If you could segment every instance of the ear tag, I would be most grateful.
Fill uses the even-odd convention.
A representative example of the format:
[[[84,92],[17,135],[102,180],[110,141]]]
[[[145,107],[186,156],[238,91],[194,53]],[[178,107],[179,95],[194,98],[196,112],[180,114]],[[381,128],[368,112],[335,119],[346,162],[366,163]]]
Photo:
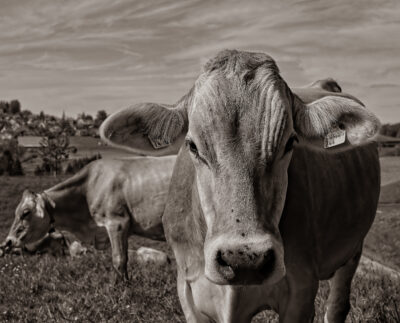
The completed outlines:
[[[170,145],[171,144],[165,141],[163,141],[160,139],[154,139],[149,136],[148,135],[149,140],[151,143],[154,149],[159,149],[164,148]]]
[[[341,129],[338,129],[327,134],[324,139],[324,148],[328,148],[332,147],[337,146],[344,143],[346,139],[346,131]]]

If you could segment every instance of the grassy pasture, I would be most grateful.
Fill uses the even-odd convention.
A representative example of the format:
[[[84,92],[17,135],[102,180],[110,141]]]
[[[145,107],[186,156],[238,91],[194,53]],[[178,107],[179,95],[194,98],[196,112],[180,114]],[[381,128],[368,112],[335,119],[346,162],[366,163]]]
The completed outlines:
[[[400,157],[390,156],[386,156],[388,157],[382,157],[380,158],[381,170],[381,184],[383,185],[387,185],[387,184],[400,181]]]
[[[184,322],[175,287],[175,263],[165,267],[150,267],[142,266],[131,259],[129,263],[130,283],[114,286],[110,285],[111,258],[109,250],[102,252],[93,250],[87,256],[77,259],[66,257],[56,258],[48,255],[23,257],[7,255],[0,259],[0,322]],[[351,299],[352,308],[347,322],[400,322],[400,279],[388,275],[383,272],[365,268],[357,273],[354,281]],[[380,206],[374,226],[366,241],[365,251],[368,256],[394,268],[400,266],[399,259],[399,206]],[[4,239],[13,219],[14,211],[24,188],[40,191],[53,185],[66,177],[27,177],[18,178],[0,177],[0,242]],[[323,322],[324,305],[329,289],[328,283],[322,281],[316,302],[316,322]],[[165,243],[135,237],[130,239],[130,248],[136,248],[142,244],[165,251],[172,257],[172,253]],[[278,322],[276,315],[266,311],[258,315],[252,322]]]

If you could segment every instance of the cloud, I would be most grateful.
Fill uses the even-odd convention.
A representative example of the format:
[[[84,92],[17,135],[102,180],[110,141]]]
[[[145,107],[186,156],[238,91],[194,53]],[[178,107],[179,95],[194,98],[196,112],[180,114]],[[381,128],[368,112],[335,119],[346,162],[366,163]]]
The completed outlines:
[[[92,112],[104,107],[109,111],[140,101],[174,102],[189,89],[205,61],[222,49],[234,48],[267,52],[275,58],[285,79],[293,86],[303,85],[327,76],[336,78],[346,91],[358,96],[385,121],[400,120],[398,109],[400,78],[400,44],[397,40],[400,33],[400,3],[387,0],[379,1],[367,0],[357,3],[357,11],[351,1],[336,0],[334,7],[330,2],[289,0],[272,2],[260,1],[224,1],[194,0],[184,1],[162,0],[135,1],[121,0],[82,0],[78,2],[61,0],[21,0],[2,4],[0,24],[0,83],[3,99],[19,98],[24,107],[37,111],[43,109],[60,115],[64,109],[67,113]]]

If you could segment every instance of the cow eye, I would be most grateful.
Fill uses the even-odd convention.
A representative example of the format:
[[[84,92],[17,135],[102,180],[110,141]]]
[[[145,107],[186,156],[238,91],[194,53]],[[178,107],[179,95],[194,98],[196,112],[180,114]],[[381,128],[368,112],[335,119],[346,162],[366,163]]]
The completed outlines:
[[[21,218],[24,218],[32,212],[28,209],[25,209],[22,213]]]
[[[198,156],[198,151],[197,147],[193,141],[189,139],[188,141],[187,139],[187,145],[189,148],[190,152],[191,152],[197,156]]]
[[[293,150],[294,143],[295,141],[298,142],[298,139],[296,135],[294,134],[290,136],[286,144],[284,154],[285,154]]]

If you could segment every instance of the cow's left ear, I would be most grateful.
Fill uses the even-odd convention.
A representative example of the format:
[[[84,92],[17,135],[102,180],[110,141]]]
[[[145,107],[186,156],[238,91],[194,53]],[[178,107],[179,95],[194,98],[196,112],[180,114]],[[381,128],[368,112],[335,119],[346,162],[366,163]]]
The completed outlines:
[[[110,115],[103,123],[100,128],[100,135],[102,140],[114,147],[118,147],[132,152],[146,155],[157,156],[176,154],[179,150],[184,141],[187,130],[187,98],[185,97],[174,106],[152,103],[145,103],[132,106]]]
[[[346,141],[352,145],[358,145],[373,140],[378,133],[380,127],[380,123],[378,119],[373,113],[369,111],[359,102],[347,97],[337,96],[326,96],[308,104],[303,103],[296,95],[294,98],[294,127],[298,134],[304,138],[312,140],[317,139],[322,139],[339,128],[346,131]]]

